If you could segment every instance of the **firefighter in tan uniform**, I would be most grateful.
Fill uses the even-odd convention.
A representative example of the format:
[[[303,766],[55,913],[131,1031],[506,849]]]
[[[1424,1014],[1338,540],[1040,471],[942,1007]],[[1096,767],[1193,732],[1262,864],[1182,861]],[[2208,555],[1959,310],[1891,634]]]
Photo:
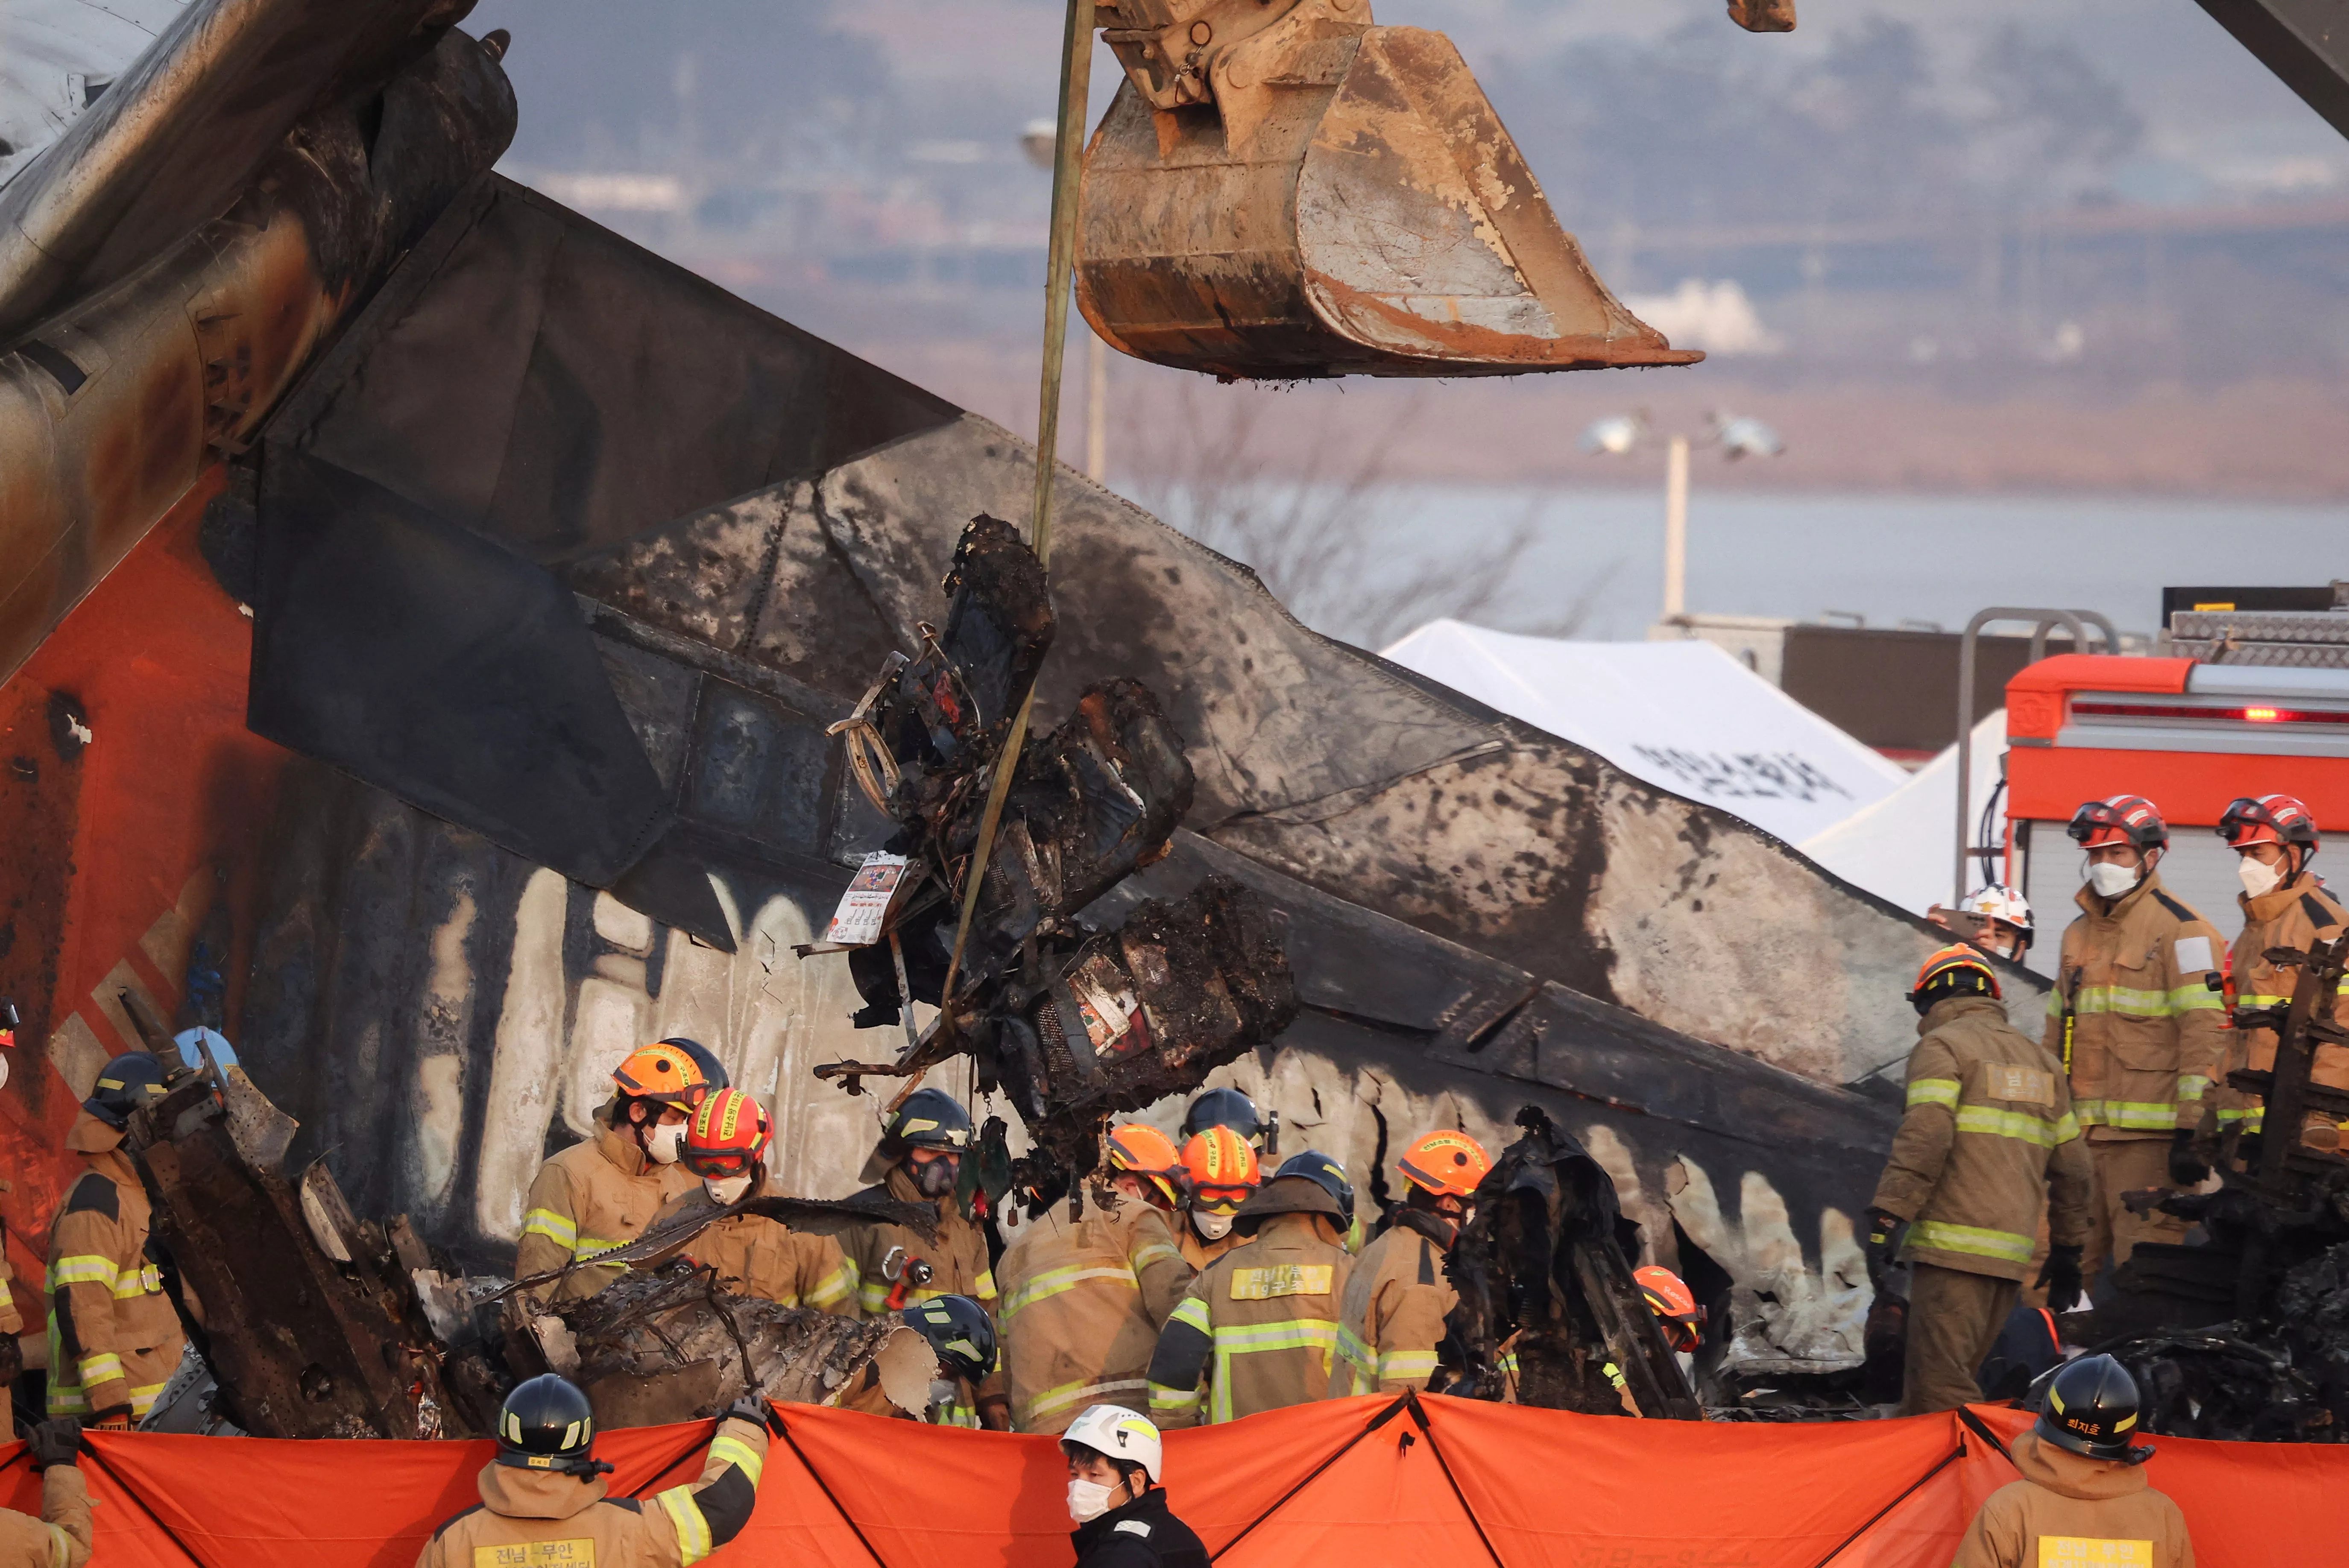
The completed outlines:
[[[1444,1274],[1444,1258],[1464,1223],[1476,1187],[1490,1169],[1490,1158],[1478,1142],[1459,1130],[1438,1130],[1416,1139],[1399,1158],[1399,1168],[1407,1183],[1405,1202],[1390,1225],[1358,1255],[1342,1298],[1337,1366],[1328,1397],[1425,1389],[1437,1367],[1437,1348],[1445,1333],[1445,1318],[1459,1298]]]
[[[498,1453],[476,1478],[481,1502],[442,1524],[419,1554],[417,1568],[692,1568],[739,1534],[751,1515],[769,1441],[763,1401],[747,1398],[728,1410],[709,1447],[699,1479],[644,1499],[605,1497],[608,1465],[592,1459],[595,1420],[584,1392],[556,1374],[545,1374],[520,1384],[506,1399],[497,1422]]]
[[[1889,1260],[1896,1225],[1908,1222],[1907,1253],[1913,1265],[1900,1415],[1929,1413],[1982,1399],[1974,1376],[2015,1305],[2045,1212],[2052,1248],[2035,1284],[2048,1288],[2050,1309],[2062,1313],[2077,1303],[2090,1187],[2089,1158],[2055,1059],[2007,1022],[1997,978],[1977,948],[1957,944],[1929,956],[1909,997],[1920,1015],[1920,1040],[1907,1061],[1906,1110],[1870,1208],[1869,1246],[1878,1274]]]
[[[795,1231],[771,1216],[745,1212],[714,1220],[681,1246],[638,1265],[651,1268],[679,1255],[710,1270],[719,1285],[730,1293],[840,1315],[857,1316],[855,1273],[834,1238]],[[729,1208],[753,1195],[776,1195],[764,1157],[773,1143],[770,1117],[751,1096],[728,1087],[705,1097],[688,1122],[679,1163],[700,1181],[700,1187],[671,1201],[656,1218],[656,1224],[698,1213]]]
[[[1247,1241],[1234,1229],[1234,1215],[1261,1184],[1261,1168],[1254,1147],[1236,1130],[1214,1125],[1189,1137],[1182,1150],[1185,1186],[1181,1220],[1174,1229],[1184,1260],[1195,1273]]]
[[[75,1418],[62,1417],[41,1422],[28,1433],[26,1447],[33,1469],[42,1476],[42,1505],[40,1517],[0,1508],[0,1568],[82,1568],[92,1553],[92,1524],[89,1498],[78,1467],[81,1425]]]
[[[2087,1137],[2095,1179],[2084,1278],[2092,1283],[2106,1267],[2120,1265],[2140,1242],[2181,1242],[2186,1222],[2157,1212],[2133,1215],[2123,1202],[2124,1193],[2148,1189],[2192,1188],[2209,1176],[2207,1157],[2218,1129],[2211,1090],[2228,1047],[2218,933],[2194,911],[2164,890],[2157,868],[2167,844],[2167,827],[2149,800],[2121,795],[2081,805],[2067,831],[2087,852],[2086,884],[2076,897],[2082,913],[2064,934],[2056,983],[2049,996],[2044,1045],[2067,1070],[2075,1114]]]
[[[81,1416],[92,1427],[121,1429],[145,1417],[178,1366],[186,1337],[150,1241],[150,1204],[136,1169],[120,1147],[130,1113],[162,1098],[164,1068],[151,1054],[137,1052],[113,1057],[102,1068],[94,1090],[67,1134],[67,1148],[81,1155],[87,1168],[70,1187],[50,1229],[47,1414]]]
[[[2182,1512],[2172,1500],[2149,1486],[2143,1465],[2157,1450],[2131,1443],[2137,1430],[2139,1394],[2128,1372],[2108,1355],[2076,1358],[2055,1374],[2036,1424],[2015,1439],[2010,1452],[2023,1478],[1994,1491],[1979,1509],[1964,1535],[1951,1568],[2194,1568],[2194,1551]]]
[[[1162,1428],[1225,1422],[1264,1410],[1319,1400],[1328,1393],[1340,1331],[1338,1315],[1356,1261],[1343,1247],[1354,1195],[1336,1161],[1309,1150],[1290,1159],[1239,1209],[1235,1227],[1254,1239],[1201,1273],[1168,1321],[1149,1366],[1151,1418]]]
[[[1166,1221],[1179,1201],[1179,1161],[1170,1140],[1148,1125],[1131,1123],[1113,1129],[1108,1139],[1111,1183],[1088,1191],[1081,1218],[1070,1220],[1067,1202],[1052,1202],[1026,1222],[999,1262],[1000,1322],[1013,1428],[1021,1432],[1058,1434],[1086,1408],[1108,1403],[1147,1413],[1149,1366],[1162,1330],[1195,1277]]]
[[[516,1264],[517,1280],[549,1274],[635,1239],[669,1202],[693,1190],[697,1181],[679,1162],[690,1113],[709,1093],[726,1086],[723,1068],[708,1050],[688,1039],[672,1038],[642,1047],[626,1057],[613,1074],[616,1095],[597,1115],[594,1137],[560,1151],[543,1164],[529,1191]],[[574,1269],[560,1279],[533,1288],[531,1294],[542,1301],[591,1297],[621,1275],[625,1265],[588,1265]]]
[[[2307,949],[2315,943],[2339,937],[2349,917],[2307,864],[2320,848],[2317,825],[2302,801],[2285,795],[2237,799],[2226,809],[2217,830],[2236,849],[2244,892],[2238,897],[2246,920],[2230,955],[2235,1006],[2245,1010],[2288,1007],[2300,971],[2267,961],[2269,948]],[[2239,1020],[2227,1066],[2265,1071],[2273,1068],[2279,1037],[2271,1023]],[[2259,1098],[2224,1087],[2223,1077],[2218,1099],[2221,1131],[2239,1121],[2246,1133],[2261,1132],[2264,1117]],[[2349,1091],[2349,1048],[2320,1043],[2315,1049],[2311,1082]],[[2344,1141],[2337,1119],[2312,1111],[2303,1123],[2302,1142],[2310,1147],[2338,1150]]]
[[[938,1215],[936,1240],[929,1243],[909,1228],[879,1222],[853,1223],[843,1234],[842,1246],[857,1275],[859,1309],[868,1320],[946,1295],[968,1296],[994,1315],[999,1298],[985,1233],[964,1212],[957,1197],[963,1156],[972,1144],[973,1128],[968,1110],[943,1091],[926,1088],[910,1095],[892,1116],[862,1172],[862,1179],[877,1183],[856,1195],[933,1205]],[[1009,1414],[1000,1367],[978,1390],[978,1421],[991,1429],[1009,1429]]]

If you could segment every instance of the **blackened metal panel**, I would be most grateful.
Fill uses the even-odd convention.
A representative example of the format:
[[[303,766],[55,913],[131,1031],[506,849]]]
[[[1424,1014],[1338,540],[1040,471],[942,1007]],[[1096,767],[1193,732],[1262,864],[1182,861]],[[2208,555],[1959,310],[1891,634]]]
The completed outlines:
[[[248,723],[260,735],[336,765],[575,880],[607,887],[636,860],[669,820],[666,794],[616,699],[574,597],[543,570],[348,471],[296,454],[276,453],[268,463],[261,504],[260,584]]]

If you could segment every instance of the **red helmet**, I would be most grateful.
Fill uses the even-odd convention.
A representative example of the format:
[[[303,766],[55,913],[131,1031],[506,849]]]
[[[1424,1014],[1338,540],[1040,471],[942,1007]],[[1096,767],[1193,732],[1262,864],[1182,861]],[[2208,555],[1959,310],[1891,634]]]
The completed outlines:
[[[2121,794],[2081,804],[2067,827],[2068,835],[2088,849],[2127,842],[2141,853],[2167,846],[2167,827],[2153,803],[2142,796]]]
[[[1707,1314],[1695,1301],[1686,1284],[1673,1272],[1659,1265],[1646,1265],[1634,1271],[1634,1277],[1656,1318],[1669,1346],[1676,1352],[1692,1352],[1698,1346]]]
[[[2225,810],[2216,831],[2238,851],[2261,842],[2302,846],[2313,854],[2320,844],[2317,826],[2306,805],[2298,799],[2280,793],[2255,798],[2237,798]]]
[[[752,1097],[739,1089],[727,1088],[715,1090],[703,1099],[692,1116],[682,1145],[681,1162],[696,1175],[708,1180],[724,1180],[749,1174],[772,1143],[771,1118]]]
[[[1255,1148],[1239,1130],[1217,1124],[1194,1134],[1184,1146],[1183,1157],[1192,1208],[1210,1213],[1231,1214],[1261,1185],[1261,1172]]]
[[[1470,1198],[1491,1167],[1490,1158],[1479,1143],[1461,1130],[1441,1130],[1422,1135],[1404,1150],[1398,1161],[1401,1173],[1413,1183],[1437,1197]]]

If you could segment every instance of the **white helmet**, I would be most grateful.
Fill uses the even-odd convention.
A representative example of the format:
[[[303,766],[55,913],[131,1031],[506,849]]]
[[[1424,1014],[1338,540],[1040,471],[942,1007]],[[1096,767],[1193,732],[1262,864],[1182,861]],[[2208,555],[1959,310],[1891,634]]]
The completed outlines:
[[[2014,926],[2028,939],[2034,931],[2034,919],[2030,904],[2020,891],[2005,885],[1992,883],[1968,893],[1961,906],[1965,911]]]
[[[1080,1444],[1111,1459],[1139,1463],[1154,1485],[1159,1481],[1162,1460],[1162,1441],[1158,1429],[1148,1418],[1126,1408],[1110,1404],[1095,1404],[1083,1410],[1060,1436],[1063,1448]]]

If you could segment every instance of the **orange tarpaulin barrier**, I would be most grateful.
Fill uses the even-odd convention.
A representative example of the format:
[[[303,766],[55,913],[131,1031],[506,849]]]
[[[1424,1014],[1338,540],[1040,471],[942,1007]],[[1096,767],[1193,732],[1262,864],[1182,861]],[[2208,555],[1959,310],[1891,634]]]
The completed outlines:
[[[2016,1474],[1995,1447],[2029,1425],[2026,1414],[2002,1408],[1882,1422],[1782,1425],[1646,1422],[1450,1400],[1340,1399],[1168,1436],[1166,1479],[1175,1510],[1230,1568],[1440,1568],[1488,1563],[1516,1568],[1944,1568],[1974,1507]],[[98,1568],[409,1568],[438,1524],[477,1501],[473,1480],[491,1443],[309,1442],[105,1433],[81,1463],[97,1506]],[[796,1568],[812,1563],[900,1568],[1060,1568],[1071,1562],[1063,1469],[1054,1439],[936,1428],[789,1405],[749,1529],[719,1556],[730,1568]],[[2204,1568],[2341,1561],[2338,1499],[2349,1495],[2349,1448],[2158,1439],[2151,1478],[2184,1508]],[[616,1466],[613,1493],[645,1494],[693,1478],[711,1426],[699,1424],[605,1433],[597,1455]],[[37,1484],[18,1445],[0,1449],[0,1502],[36,1512]]]

